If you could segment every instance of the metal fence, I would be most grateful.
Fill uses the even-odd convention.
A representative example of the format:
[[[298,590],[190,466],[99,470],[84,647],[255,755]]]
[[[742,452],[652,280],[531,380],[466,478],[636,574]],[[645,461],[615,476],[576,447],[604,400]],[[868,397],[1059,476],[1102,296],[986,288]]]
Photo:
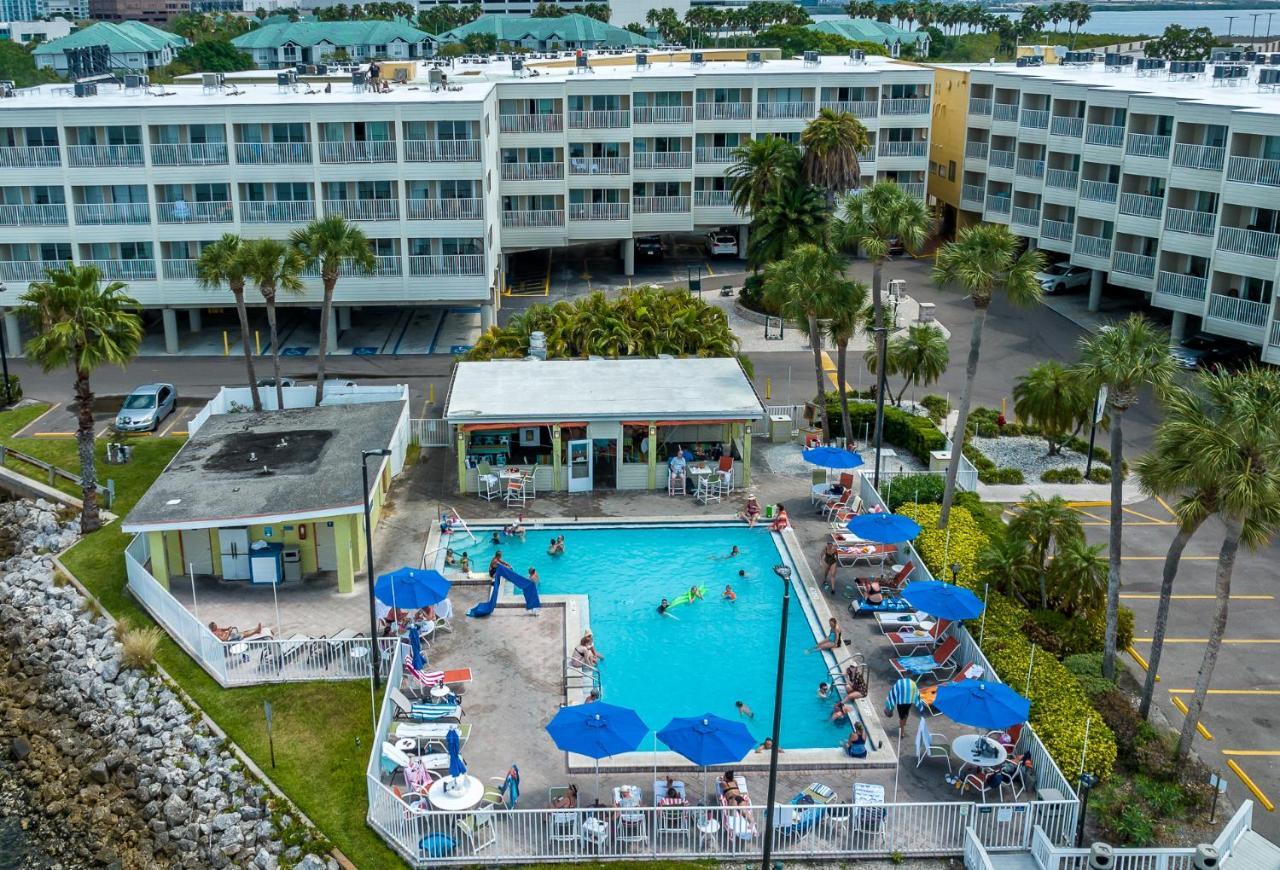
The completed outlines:
[[[450,428],[448,423],[445,419],[425,418],[410,418],[410,434],[412,442],[423,448],[434,447],[450,447]]]
[[[1192,870],[1195,866],[1195,850],[1191,848],[1115,848],[1113,852],[1113,861],[1109,866],[1117,870]],[[1038,870],[1088,870],[1090,854],[1088,849],[1065,847],[1054,843],[1046,832],[1037,825],[1032,829],[1031,854]],[[1223,860],[1229,855],[1241,835],[1251,828],[1253,803],[1246,800],[1226,824],[1213,844]],[[967,863],[968,854],[966,851],[966,867],[978,866]]]

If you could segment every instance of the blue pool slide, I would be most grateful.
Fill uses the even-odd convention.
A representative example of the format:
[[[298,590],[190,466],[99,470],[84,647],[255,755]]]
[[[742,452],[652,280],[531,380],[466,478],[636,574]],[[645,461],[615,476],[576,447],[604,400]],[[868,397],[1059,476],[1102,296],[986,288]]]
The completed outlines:
[[[537,589],[537,584],[503,565],[498,565],[496,569],[489,599],[476,605],[466,614],[470,617],[487,617],[495,608],[502,579],[509,580],[524,594],[527,610],[532,610],[540,608],[540,600]]]

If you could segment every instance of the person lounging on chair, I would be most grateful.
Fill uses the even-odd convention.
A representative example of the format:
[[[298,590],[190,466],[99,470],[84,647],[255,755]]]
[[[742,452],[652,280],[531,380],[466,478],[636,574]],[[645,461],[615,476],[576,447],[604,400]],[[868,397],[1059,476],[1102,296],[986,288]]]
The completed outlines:
[[[891,658],[889,663],[899,675],[918,679],[931,675],[937,682],[942,682],[955,673],[957,667],[953,660],[956,652],[959,648],[959,641],[953,636],[948,638],[934,650],[933,655],[906,656]]]

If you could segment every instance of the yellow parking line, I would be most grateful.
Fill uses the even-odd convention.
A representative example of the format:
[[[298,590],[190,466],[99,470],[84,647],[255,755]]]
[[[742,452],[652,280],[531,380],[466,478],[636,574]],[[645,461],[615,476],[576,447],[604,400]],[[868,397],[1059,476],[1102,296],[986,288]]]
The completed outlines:
[[[1145,671],[1150,671],[1149,664],[1145,658],[1130,644],[1127,648],[1127,651],[1140,667]],[[1160,678],[1157,674],[1156,678],[1156,682],[1160,682]]]
[[[1110,507],[1110,500],[1097,500],[1095,501],[1076,501],[1068,502],[1067,506],[1072,508],[1093,507]]]
[[[1259,644],[1276,645],[1280,644],[1280,639],[1223,639],[1222,644]],[[1165,637],[1164,644],[1204,644],[1208,643],[1208,638],[1173,638]],[[1136,637],[1132,639],[1136,643],[1148,643],[1152,642],[1152,637]]]
[[[1214,740],[1213,736],[1199,720],[1196,724],[1196,729],[1201,735],[1205,739],[1210,741]],[[1172,700],[1173,705],[1182,712],[1184,716],[1188,714],[1188,709],[1185,704],[1181,699],[1175,696]]]
[[[188,437],[190,433],[186,430],[177,430],[169,433],[169,435],[176,437]]]
[[[1126,528],[1132,527],[1151,526],[1167,527],[1174,524],[1162,521],[1152,521],[1128,520],[1123,523]],[[1108,522],[1083,522],[1081,526],[1098,527],[1105,527],[1111,524]]]
[[[1217,601],[1216,595],[1176,594],[1171,596],[1171,600],[1188,601]],[[1259,594],[1257,595],[1231,595],[1229,600],[1254,601],[1265,601],[1276,600],[1274,595]],[[1160,596],[1156,594],[1142,594],[1135,593],[1131,594],[1121,594],[1120,598],[1124,600],[1158,600]]]
[[[29,437],[38,438],[72,438],[76,436],[76,432],[35,432]]]
[[[1177,520],[1177,514],[1160,496],[1154,496],[1155,500],[1168,512],[1173,519]]]
[[[1076,512],[1082,515],[1098,521],[1105,526],[1110,522],[1105,518],[1089,512],[1076,508]]]
[[[1273,757],[1280,756],[1280,750],[1221,750],[1222,754],[1226,756],[1253,757]]]
[[[1268,812],[1274,812],[1275,806],[1267,796],[1244,772],[1234,760],[1228,758],[1227,765],[1241,780],[1245,786],[1249,789]]]
[[[1148,520],[1162,524],[1169,525],[1175,524],[1167,520],[1163,520],[1135,510],[1126,507],[1122,509],[1126,513]]]
[[[1280,689],[1209,689],[1206,694],[1213,695],[1254,696],[1273,696],[1280,695]],[[1191,688],[1174,689],[1172,688],[1168,690],[1173,695],[1193,694],[1195,690]]]
[[[49,416],[53,411],[61,407],[63,403],[58,402],[51,405],[42,413],[36,418],[31,421],[19,431],[15,433],[13,437],[25,437],[23,434],[33,427],[42,420]]]
[[[709,277],[716,277],[716,274],[712,268],[711,264],[708,262],[706,265],[706,269]]]

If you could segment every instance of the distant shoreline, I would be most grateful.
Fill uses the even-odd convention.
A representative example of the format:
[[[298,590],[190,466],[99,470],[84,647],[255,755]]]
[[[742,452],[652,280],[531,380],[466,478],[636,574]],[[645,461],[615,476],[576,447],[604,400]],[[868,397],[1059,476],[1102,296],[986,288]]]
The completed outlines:
[[[1200,11],[1216,11],[1273,9],[1280,10],[1280,2],[1267,2],[1263,0],[1256,2],[1233,2],[1233,0],[1204,0],[1200,3],[1195,0],[1188,0],[1188,2],[1158,2],[1154,3],[1132,2],[1112,2],[1093,3],[1092,8],[1095,13],[1116,12]],[[996,4],[987,7],[989,11],[1000,13],[1022,13],[1023,5]]]

